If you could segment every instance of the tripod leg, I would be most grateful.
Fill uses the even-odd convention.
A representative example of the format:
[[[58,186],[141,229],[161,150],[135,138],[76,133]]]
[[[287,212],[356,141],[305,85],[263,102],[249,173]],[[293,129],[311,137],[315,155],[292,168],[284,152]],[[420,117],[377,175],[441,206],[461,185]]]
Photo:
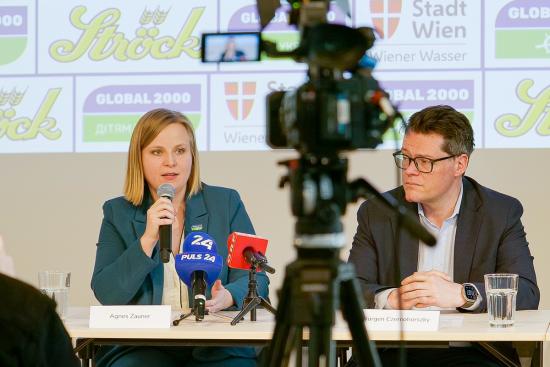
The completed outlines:
[[[308,348],[308,366],[323,366],[334,367],[336,360],[336,353],[335,342],[331,340],[331,325],[310,325],[310,336]]]
[[[192,309],[189,313],[185,314],[181,314],[179,318],[173,321],[173,326],[178,326],[181,321],[190,316],[194,314],[193,310]]]
[[[236,325],[248,312],[252,310],[260,303],[260,299],[252,299],[235,317],[231,322],[231,325]]]
[[[273,336],[267,352],[265,356],[264,363],[261,365],[273,367],[287,366],[290,354],[295,344],[294,342],[296,338],[297,333],[294,327],[292,327],[288,322],[282,321],[276,323],[276,324]]]
[[[258,297],[260,298],[260,305],[261,305],[266,309],[273,314],[276,314],[276,309],[266,300],[262,297]]]
[[[297,337],[293,327],[291,335],[291,325],[289,320],[291,309],[291,281],[287,274],[283,282],[283,285],[280,293],[279,306],[276,315],[276,323],[271,342],[266,354],[265,365],[271,367],[275,367],[286,366],[288,362],[288,354],[291,351],[294,344],[288,345],[290,341],[294,342]],[[287,358],[284,365],[283,363],[283,359]],[[299,338],[303,337],[300,333]]]
[[[365,326],[365,322],[363,308],[362,296],[359,290],[359,284],[355,278],[353,278],[342,281],[340,297],[341,299],[341,308],[343,316],[347,323],[351,333],[354,346],[354,352],[360,366],[367,367],[367,366],[378,367],[382,365],[375,347],[374,343],[369,340]]]
[[[288,366],[288,365],[292,351],[293,349],[296,353],[295,367],[302,367],[302,344],[303,328],[299,326],[291,326],[289,333],[289,342],[287,342],[281,363],[282,366]]]

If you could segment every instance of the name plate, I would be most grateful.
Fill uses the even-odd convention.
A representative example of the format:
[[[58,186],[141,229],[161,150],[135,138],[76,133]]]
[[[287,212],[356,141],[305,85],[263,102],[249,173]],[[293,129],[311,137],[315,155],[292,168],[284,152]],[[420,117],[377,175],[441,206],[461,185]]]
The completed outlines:
[[[440,311],[428,311],[406,310],[402,311],[392,310],[366,309],[368,310],[364,310],[366,321],[366,326],[368,330],[387,331],[398,331],[402,329],[405,331],[434,331],[438,330]]]
[[[90,306],[90,313],[89,328],[170,328],[171,322],[171,305],[165,305],[145,306],[135,305],[127,306]]]

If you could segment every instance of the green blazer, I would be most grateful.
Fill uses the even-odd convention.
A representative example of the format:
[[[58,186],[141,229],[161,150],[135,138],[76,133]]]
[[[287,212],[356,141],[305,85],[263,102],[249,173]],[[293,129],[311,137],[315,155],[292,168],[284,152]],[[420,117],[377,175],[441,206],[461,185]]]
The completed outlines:
[[[133,304],[156,305],[161,303],[163,287],[163,264],[159,258],[159,248],[157,243],[150,258],[142,250],[139,240],[146,228],[146,213],[152,202],[152,198],[148,194],[141,206],[135,206],[122,196],[108,201],[103,206],[104,215],[97,245],[95,265],[91,282],[91,286],[98,301],[105,305],[120,305]],[[201,191],[186,200],[185,227],[185,236],[194,231],[203,231],[212,236],[217,244],[217,251],[225,261],[219,277],[225,287],[232,295],[239,310],[248,291],[248,272],[243,270],[229,269],[226,264],[227,252],[227,238],[233,231],[254,234],[254,229],[239,195],[235,190],[203,184]],[[258,273],[258,294],[267,298],[269,281],[265,273]],[[193,299],[189,293],[189,300]]]
[[[164,269],[160,260],[158,243],[150,258],[143,252],[139,240],[146,229],[146,213],[152,202],[152,198],[148,194],[141,206],[136,207],[122,196],[108,201],[103,205],[104,216],[97,245],[95,265],[91,282],[91,286],[97,299],[103,305],[121,305],[132,304],[155,305],[160,304],[162,300]],[[232,295],[238,309],[242,309],[243,301],[248,291],[248,272],[243,270],[229,269],[225,261],[227,257],[227,238],[233,231],[254,234],[254,229],[238,193],[235,190],[203,184],[201,191],[186,200],[185,227],[183,235],[187,236],[191,231],[203,231],[213,237],[217,245],[217,251],[225,260],[219,277],[226,288]],[[193,347],[193,356],[203,362],[217,361],[223,365],[228,358],[256,358],[256,352],[253,348],[241,347]],[[131,352],[132,347],[124,346],[102,346],[95,356],[98,367],[105,366],[123,354]],[[269,281],[264,272],[257,274],[257,293],[267,299]],[[193,299],[189,288],[189,301]]]

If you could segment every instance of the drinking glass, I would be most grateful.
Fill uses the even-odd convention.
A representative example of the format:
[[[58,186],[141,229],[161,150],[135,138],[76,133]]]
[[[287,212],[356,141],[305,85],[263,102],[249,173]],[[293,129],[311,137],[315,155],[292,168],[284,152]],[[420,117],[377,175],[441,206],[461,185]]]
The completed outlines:
[[[56,310],[62,319],[66,318],[68,307],[68,298],[70,283],[70,272],[54,271],[40,271],[38,274],[39,286],[39,290],[54,300],[57,305]]]
[[[503,274],[487,274],[484,276],[485,280],[485,287],[487,299],[487,305],[489,320],[490,327],[504,328],[514,326],[514,317],[516,309],[516,298],[518,287],[518,274]]]

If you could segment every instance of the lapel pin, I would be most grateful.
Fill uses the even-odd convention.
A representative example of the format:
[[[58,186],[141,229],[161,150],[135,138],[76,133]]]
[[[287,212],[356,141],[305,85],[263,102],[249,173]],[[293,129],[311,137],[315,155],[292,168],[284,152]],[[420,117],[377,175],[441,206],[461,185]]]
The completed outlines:
[[[202,224],[195,224],[191,226],[191,231],[201,231],[203,228]]]

